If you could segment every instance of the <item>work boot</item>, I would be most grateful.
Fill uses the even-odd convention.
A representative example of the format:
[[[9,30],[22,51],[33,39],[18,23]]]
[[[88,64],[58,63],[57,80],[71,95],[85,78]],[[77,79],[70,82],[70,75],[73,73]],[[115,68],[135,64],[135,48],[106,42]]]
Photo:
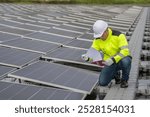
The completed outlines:
[[[121,83],[121,79],[119,78],[115,78],[115,84],[120,84]]]
[[[127,88],[128,86],[128,82],[125,80],[121,80],[121,84],[120,87],[123,88]]]

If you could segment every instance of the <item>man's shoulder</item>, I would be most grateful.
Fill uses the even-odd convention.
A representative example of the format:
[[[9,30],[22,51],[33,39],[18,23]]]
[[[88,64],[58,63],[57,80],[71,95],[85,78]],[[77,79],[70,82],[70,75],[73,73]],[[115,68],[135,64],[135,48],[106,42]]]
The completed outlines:
[[[117,36],[118,36],[123,33],[117,30],[112,29],[112,35]]]

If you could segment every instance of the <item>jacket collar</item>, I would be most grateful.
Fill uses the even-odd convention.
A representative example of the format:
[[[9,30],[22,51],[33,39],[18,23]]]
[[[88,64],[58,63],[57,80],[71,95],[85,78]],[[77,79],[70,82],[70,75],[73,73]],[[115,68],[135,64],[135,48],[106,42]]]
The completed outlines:
[[[107,39],[105,40],[109,40],[112,35],[112,29],[110,28],[108,28],[108,34],[109,32]]]

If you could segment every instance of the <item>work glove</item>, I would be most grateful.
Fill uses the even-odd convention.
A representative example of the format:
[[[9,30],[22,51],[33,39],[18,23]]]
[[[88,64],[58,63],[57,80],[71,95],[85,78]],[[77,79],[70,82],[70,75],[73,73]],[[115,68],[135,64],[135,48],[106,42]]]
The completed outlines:
[[[84,53],[81,57],[82,60],[88,62],[92,62],[93,61],[92,58],[90,58],[85,54]]]
[[[110,66],[115,62],[111,59],[109,59],[103,62],[103,64],[107,66]]]

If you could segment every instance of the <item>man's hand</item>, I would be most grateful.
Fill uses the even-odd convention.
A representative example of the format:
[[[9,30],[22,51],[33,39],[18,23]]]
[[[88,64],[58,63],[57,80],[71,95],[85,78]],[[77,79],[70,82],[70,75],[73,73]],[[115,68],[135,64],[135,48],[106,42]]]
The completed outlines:
[[[113,64],[114,63],[112,59],[109,59],[105,61],[104,60],[103,64],[109,66]]]
[[[84,54],[81,56],[81,59],[88,62],[92,62],[92,59],[87,56]]]

